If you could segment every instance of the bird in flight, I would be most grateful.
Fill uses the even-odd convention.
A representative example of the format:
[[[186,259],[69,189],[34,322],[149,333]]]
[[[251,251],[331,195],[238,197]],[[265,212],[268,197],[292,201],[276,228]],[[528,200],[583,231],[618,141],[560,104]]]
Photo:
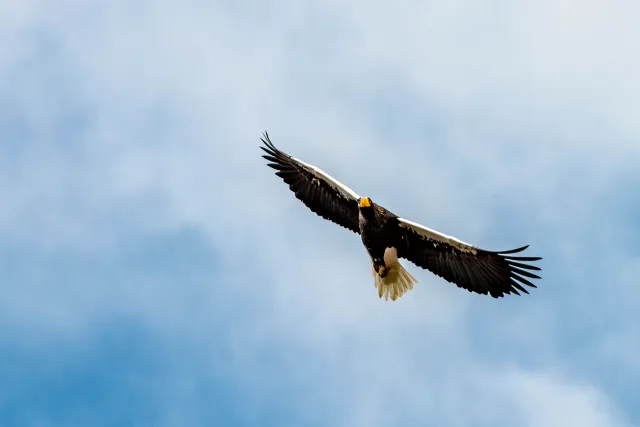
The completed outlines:
[[[317,167],[289,155],[275,147],[266,131],[261,139],[264,145],[259,147],[267,153],[263,157],[301,202],[319,216],[359,234],[371,261],[371,271],[379,297],[395,300],[411,289],[418,281],[399,263],[399,258],[403,258],[468,291],[498,298],[508,294],[529,293],[524,286],[537,287],[528,279],[540,279],[538,275],[531,272],[541,268],[528,263],[542,259],[538,257],[513,256],[526,249],[528,245],[507,251],[491,251],[480,248],[396,215],[365,196],[361,196]]]

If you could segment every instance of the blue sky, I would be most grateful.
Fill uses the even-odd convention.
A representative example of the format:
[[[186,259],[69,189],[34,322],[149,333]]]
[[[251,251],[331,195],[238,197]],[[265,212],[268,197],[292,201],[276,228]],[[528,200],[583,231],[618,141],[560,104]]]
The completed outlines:
[[[394,4],[308,0],[296,2],[42,1],[0,2],[0,284],[0,426],[301,426],[363,426],[434,425],[453,426],[628,427],[640,424],[636,393],[640,378],[638,217],[640,57],[636,55],[640,6],[627,1],[449,2],[399,1]],[[265,129],[278,147],[317,166],[396,213],[487,249],[505,249],[531,243],[530,254],[543,256],[543,278],[531,295],[497,300],[465,292],[405,262],[420,284],[396,302],[377,299],[368,259],[358,237],[310,213],[266,167],[257,146]]]

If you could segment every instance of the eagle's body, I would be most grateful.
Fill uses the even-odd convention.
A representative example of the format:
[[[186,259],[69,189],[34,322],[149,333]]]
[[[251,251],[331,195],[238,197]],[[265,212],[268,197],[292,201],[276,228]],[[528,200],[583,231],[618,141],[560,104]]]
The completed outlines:
[[[398,233],[399,227],[397,216],[381,206],[374,203],[367,197],[363,197],[358,200],[359,214],[359,228],[362,242],[372,261],[372,274],[374,278],[374,283],[380,295],[390,296],[394,300],[405,292],[411,289],[417,281],[401,265],[398,261],[397,249],[402,247],[403,239],[402,233]]]
[[[371,201],[369,197],[362,197],[318,168],[286,154],[276,148],[265,133],[262,140],[267,147],[260,147],[268,154],[262,157],[270,161],[269,166],[277,170],[276,174],[284,180],[299,199],[315,213],[359,234],[371,260],[374,282],[380,296],[394,300],[412,288],[417,281],[399,262],[399,258],[404,258],[469,291],[481,294],[490,294],[494,299],[510,293],[528,292],[522,285],[535,286],[527,278],[540,278],[528,270],[541,270],[524,262],[542,259],[538,257],[515,257],[511,255],[527,248],[526,246],[508,251],[499,252],[484,250],[398,216]]]
[[[397,225],[393,220],[396,218],[387,215],[383,207],[371,203],[370,199],[366,198],[366,202],[368,206],[362,206],[362,203],[359,204],[359,228],[361,239],[375,266],[384,265],[384,253],[389,244],[396,247],[395,242],[396,235],[394,232]]]

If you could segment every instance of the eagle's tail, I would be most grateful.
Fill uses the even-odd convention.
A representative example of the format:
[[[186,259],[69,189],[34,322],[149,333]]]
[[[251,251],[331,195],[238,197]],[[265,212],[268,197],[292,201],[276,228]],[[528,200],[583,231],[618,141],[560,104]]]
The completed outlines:
[[[405,293],[412,289],[413,285],[417,283],[417,280],[398,262],[396,261],[392,263],[387,263],[387,274],[383,279],[376,271],[372,265],[372,275],[373,273],[375,287],[378,289],[378,293],[380,298],[384,295],[386,301],[389,297],[394,301]]]

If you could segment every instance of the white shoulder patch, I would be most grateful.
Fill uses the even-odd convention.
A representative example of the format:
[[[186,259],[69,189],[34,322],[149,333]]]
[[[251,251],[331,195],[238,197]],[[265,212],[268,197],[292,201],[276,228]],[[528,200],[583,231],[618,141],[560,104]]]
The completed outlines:
[[[332,177],[320,169],[314,166],[294,157],[290,158],[314,174],[317,178],[322,180],[334,188],[341,193],[341,194],[349,199],[357,200],[361,197],[359,195],[348,187]]]
[[[456,238],[439,232],[417,223],[402,218],[398,218],[400,226],[413,230],[423,236],[436,241],[453,246],[461,251],[475,255],[477,254],[477,247],[462,241]],[[434,247],[437,247],[437,243],[434,242]]]

